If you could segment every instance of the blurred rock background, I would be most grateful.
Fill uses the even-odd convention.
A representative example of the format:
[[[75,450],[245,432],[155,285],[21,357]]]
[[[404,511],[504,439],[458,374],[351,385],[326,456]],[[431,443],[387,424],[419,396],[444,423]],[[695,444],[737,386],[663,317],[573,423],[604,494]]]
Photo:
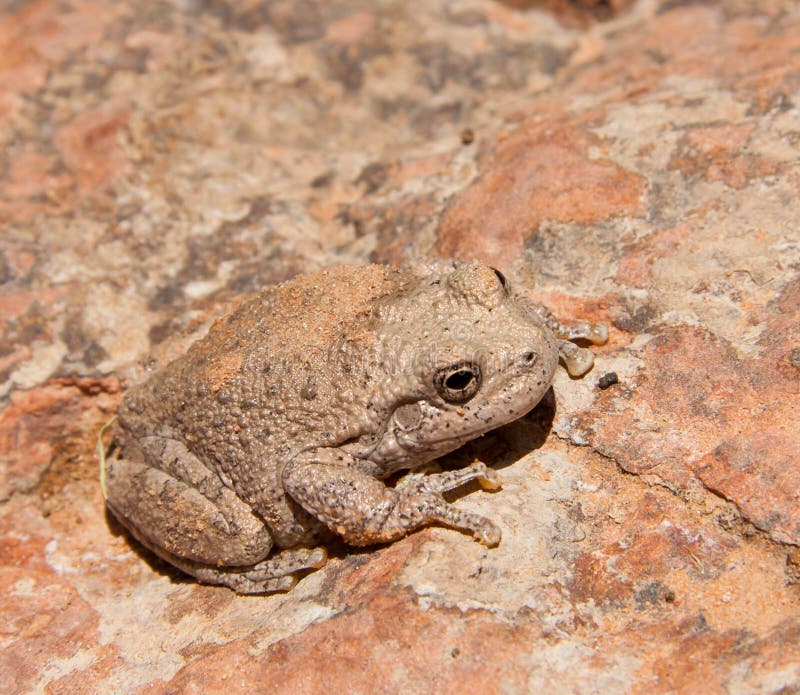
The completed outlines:
[[[543,2],[339,0],[160,0],[144,3],[103,0],[16,0],[0,5],[0,589],[0,688],[4,692],[464,692],[795,692],[800,686],[800,210],[800,6],[790,0]],[[489,551],[456,532],[429,528],[388,547],[336,552],[326,568],[309,576],[288,596],[240,597],[225,589],[199,586],[140,550],[106,517],[96,478],[95,439],[127,384],[180,349],[232,300],[270,283],[343,259],[399,263],[426,253],[494,263],[561,317],[609,322],[612,334],[589,377],[576,382],[560,371],[549,403],[454,458],[477,456],[500,469],[505,489],[495,494],[474,491],[456,502],[497,519],[505,531],[501,547]],[[597,379],[613,370],[620,382],[601,391]]]

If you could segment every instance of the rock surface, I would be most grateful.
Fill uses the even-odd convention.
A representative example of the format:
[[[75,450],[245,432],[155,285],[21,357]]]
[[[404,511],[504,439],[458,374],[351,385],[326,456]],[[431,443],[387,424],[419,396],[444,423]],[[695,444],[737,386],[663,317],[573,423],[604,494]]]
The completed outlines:
[[[800,685],[800,111],[800,7],[788,0],[611,3],[433,2],[167,0],[160,3],[37,0],[0,7],[0,598],[0,689],[4,692],[346,692],[455,691],[481,687],[488,692],[794,692]],[[96,477],[95,438],[128,383],[187,343],[229,301],[268,283],[345,258],[398,262],[429,253],[491,261],[561,316],[609,321],[612,331],[589,377],[576,382],[560,371],[551,405],[456,454],[452,464],[476,455],[499,469],[505,487],[495,495],[473,490],[456,503],[496,518],[505,531],[501,547],[489,551],[451,530],[427,529],[389,547],[336,552],[325,569],[306,577],[290,595],[247,597],[190,582],[133,545],[105,513]],[[596,381],[613,370],[620,381],[601,391]]]

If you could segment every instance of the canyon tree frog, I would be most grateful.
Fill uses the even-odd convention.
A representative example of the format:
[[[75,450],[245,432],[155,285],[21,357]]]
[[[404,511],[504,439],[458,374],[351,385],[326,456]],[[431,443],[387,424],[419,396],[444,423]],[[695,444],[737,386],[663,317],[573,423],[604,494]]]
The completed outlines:
[[[608,333],[602,324],[560,325],[547,310],[513,291],[501,272],[479,264],[433,261],[403,270],[376,265],[341,265],[292,279],[243,302],[179,358],[127,393],[118,412],[112,451],[106,463],[107,506],[134,537],[164,559],[203,582],[224,585],[244,594],[288,590],[297,580],[297,572],[323,566],[327,557],[323,543],[334,534],[357,546],[393,541],[424,525],[436,523],[465,531],[489,547],[498,544],[502,532],[491,520],[448,504],[441,494],[474,479],[485,488],[500,487],[496,473],[481,462],[448,472],[409,476],[394,485],[384,482],[398,472],[420,466],[530,411],[549,389],[559,356],[576,376],[592,367],[593,355],[570,340],[604,343]]]

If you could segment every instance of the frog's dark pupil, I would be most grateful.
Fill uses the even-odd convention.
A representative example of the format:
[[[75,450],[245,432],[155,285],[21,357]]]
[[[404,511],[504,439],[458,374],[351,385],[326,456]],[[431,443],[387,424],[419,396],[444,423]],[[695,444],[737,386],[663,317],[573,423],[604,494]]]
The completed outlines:
[[[458,363],[439,369],[436,374],[434,382],[436,389],[446,402],[453,403],[463,403],[470,399],[477,391],[480,385],[481,375],[480,365],[472,363]]]
[[[449,389],[456,391],[464,390],[474,378],[474,374],[470,371],[465,369],[460,370],[452,373],[445,379],[445,386]]]

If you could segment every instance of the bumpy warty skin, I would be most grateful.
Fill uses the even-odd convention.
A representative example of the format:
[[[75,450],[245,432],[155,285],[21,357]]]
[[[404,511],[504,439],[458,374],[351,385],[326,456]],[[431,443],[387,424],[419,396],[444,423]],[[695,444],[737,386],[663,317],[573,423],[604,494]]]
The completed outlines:
[[[348,373],[350,366],[337,353],[346,342],[348,353],[373,338],[365,326],[376,300],[403,286],[404,275],[396,270],[373,265],[335,267],[270,288],[246,302],[213,326],[206,337],[193,345],[186,353],[127,395],[118,415],[124,440],[155,434],[182,439],[196,456],[230,483],[245,500],[262,487],[265,474],[303,450],[316,446],[335,446],[368,430],[367,403],[357,395],[370,386],[371,375]]]
[[[403,271],[376,265],[344,265],[297,277],[243,302],[183,355],[127,394],[119,411],[115,437],[119,460],[135,463],[140,471],[163,470],[190,488],[197,488],[225,513],[220,491],[206,492],[195,464],[185,467],[182,460],[197,460],[242,500],[269,529],[272,542],[278,549],[316,542],[322,524],[348,538],[346,527],[366,524],[364,509],[350,512],[337,503],[333,512],[316,512],[317,485],[340,496],[336,485],[360,485],[364,479],[349,480],[352,470],[377,480],[435,458],[492,429],[517,418],[534,407],[549,388],[558,359],[556,338],[539,315],[514,297],[501,273],[482,265],[442,262]],[[160,522],[148,529],[148,512],[128,514],[129,501],[115,503],[112,494],[108,504],[136,536],[171,561],[182,556],[214,561],[214,542],[206,542],[201,553],[182,552],[179,540],[162,541]],[[346,474],[330,480],[314,480],[315,472],[329,469],[312,465],[329,459],[333,453]],[[295,480],[296,500],[286,493],[286,469],[301,460],[311,462]],[[369,542],[372,532],[364,527],[350,537]],[[167,441],[189,452],[168,457]],[[236,565],[253,563],[253,553]],[[126,484],[119,474],[115,490]]]

